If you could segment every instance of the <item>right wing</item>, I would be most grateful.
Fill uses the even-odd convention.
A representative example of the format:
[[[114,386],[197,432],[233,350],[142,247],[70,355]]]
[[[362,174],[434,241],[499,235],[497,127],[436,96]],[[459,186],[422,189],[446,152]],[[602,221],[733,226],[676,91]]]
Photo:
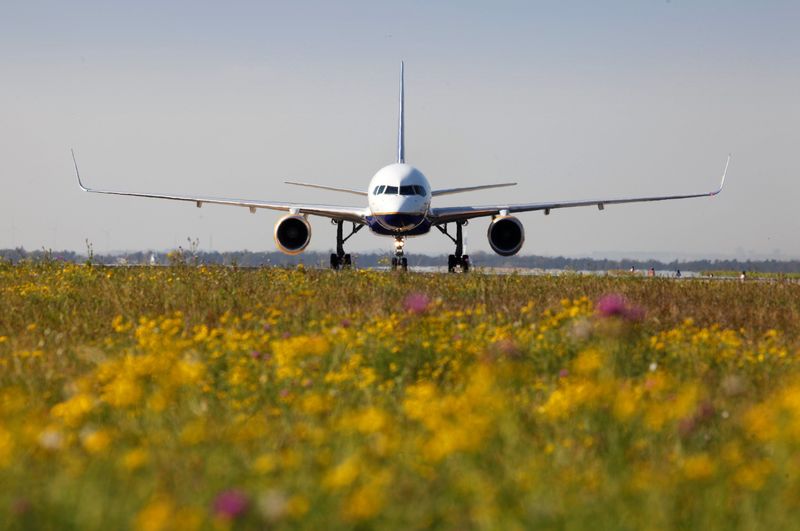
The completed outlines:
[[[588,206],[597,206],[601,211],[606,205],[642,202],[647,202],[715,196],[722,191],[731,157],[729,154],[719,187],[715,191],[703,193],[662,196],[582,200],[574,200],[520,204],[513,204],[474,206],[434,208],[430,210],[429,218],[433,224],[438,224],[465,220],[480,217],[498,215],[502,212],[509,213],[516,213],[534,211],[545,211],[546,215],[553,209]]]
[[[253,214],[257,208],[267,209],[300,214],[307,214],[348,221],[365,225],[366,208],[326,205],[278,202],[255,200],[208,197],[181,195],[103,190],[88,188],[82,182],[73,150],[72,155],[79,186],[85,192],[127,196],[164,199],[189,202],[194,202],[199,209],[204,203],[248,207]]]

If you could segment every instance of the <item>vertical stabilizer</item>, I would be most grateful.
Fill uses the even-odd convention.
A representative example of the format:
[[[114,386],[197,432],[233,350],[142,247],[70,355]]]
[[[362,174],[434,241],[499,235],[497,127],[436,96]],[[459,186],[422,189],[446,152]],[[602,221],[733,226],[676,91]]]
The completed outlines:
[[[404,64],[401,60],[400,71],[400,82],[399,105],[398,141],[398,152],[397,163],[405,163],[404,129]]]

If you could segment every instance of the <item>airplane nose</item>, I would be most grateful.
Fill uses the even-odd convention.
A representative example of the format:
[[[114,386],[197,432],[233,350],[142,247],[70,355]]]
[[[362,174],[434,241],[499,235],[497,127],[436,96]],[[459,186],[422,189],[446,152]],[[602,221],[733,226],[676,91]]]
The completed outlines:
[[[419,198],[415,197],[405,197],[401,199],[398,210],[406,212],[418,212],[421,207],[423,202]]]

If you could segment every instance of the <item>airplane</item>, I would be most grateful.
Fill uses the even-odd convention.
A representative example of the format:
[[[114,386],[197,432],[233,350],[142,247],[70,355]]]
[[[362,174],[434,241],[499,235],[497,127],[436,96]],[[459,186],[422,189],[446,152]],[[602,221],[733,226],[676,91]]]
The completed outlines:
[[[580,200],[445,207],[432,206],[432,199],[441,196],[517,185],[511,182],[441,189],[433,189],[424,174],[406,161],[404,130],[404,63],[400,62],[399,111],[396,162],[381,168],[372,178],[366,190],[290,181],[286,184],[351,194],[366,197],[367,207],[357,207],[195,196],[191,195],[132,192],[88,188],[82,182],[74,151],[72,156],[79,187],[85,192],[174,200],[195,203],[198,209],[206,203],[244,207],[254,213],[260,208],[287,212],[274,226],[275,245],[283,252],[292,255],[302,253],[311,241],[311,226],[308,216],[328,217],[337,227],[336,252],[330,255],[330,267],[335,270],[352,267],[351,255],[344,250],[344,243],[366,226],[375,234],[394,238],[394,255],[391,262],[392,270],[408,270],[408,262],[404,252],[405,238],[427,234],[435,227],[455,244],[455,252],[448,257],[448,272],[468,272],[471,264],[468,254],[464,254],[463,228],[473,218],[490,217],[487,235],[491,250],[502,256],[512,256],[519,252],[524,242],[524,228],[522,222],[512,214],[542,210],[546,216],[554,209],[589,206],[595,206],[602,211],[607,205],[715,196],[722,191],[730,160],[728,155],[719,188],[711,192],[661,196]],[[353,224],[348,235],[344,235],[344,222]],[[450,223],[456,227],[454,233],[448,230]]]

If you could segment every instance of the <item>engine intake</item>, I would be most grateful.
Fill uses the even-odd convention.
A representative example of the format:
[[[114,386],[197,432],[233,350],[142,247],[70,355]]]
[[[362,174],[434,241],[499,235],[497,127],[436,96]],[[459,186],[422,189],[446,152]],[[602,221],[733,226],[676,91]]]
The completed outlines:
[[[491,248],[498,254],[502,256],[512,256],[519,252],[524,242],[524,228],[521,222],[516,218],[512,216],[495,217],[488,228],[488,238]]]
[[[275,225],[274,234],[275,242],[277,246],[283,253],[291,255],[299,254],[307,247],[310,242],[311,236],[311,226],[305,217],[300,215],[287,215],[279,220]]]

